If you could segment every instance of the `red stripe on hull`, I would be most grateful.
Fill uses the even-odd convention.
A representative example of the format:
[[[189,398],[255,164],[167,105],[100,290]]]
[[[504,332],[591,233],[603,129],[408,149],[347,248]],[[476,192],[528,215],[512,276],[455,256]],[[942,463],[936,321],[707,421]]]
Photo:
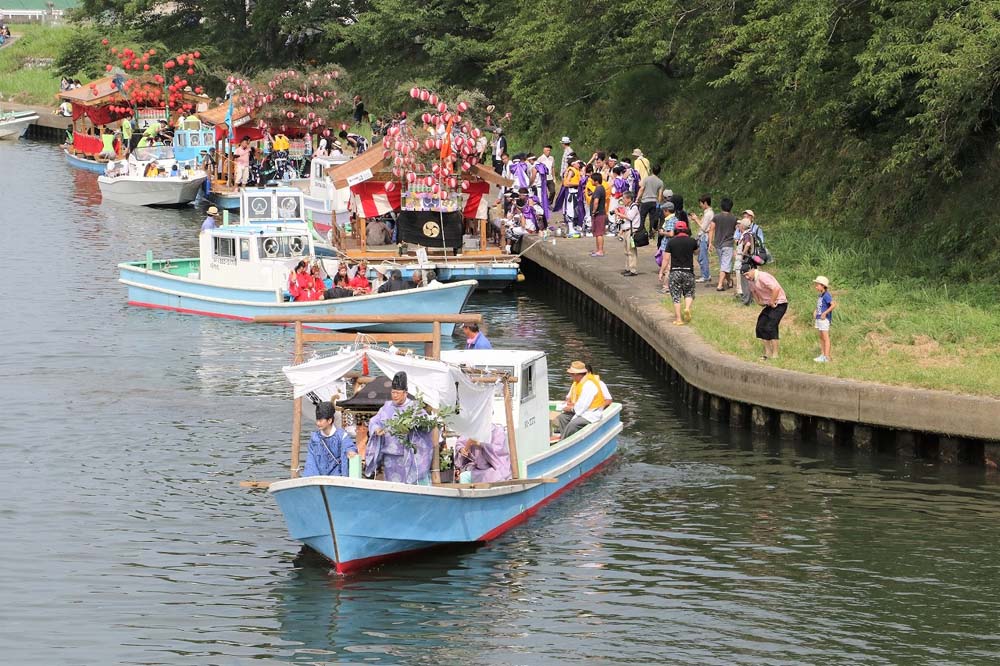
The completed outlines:
[[[253,323],[253,319],[241,316],[210,312],[196,310],[135,301],[127,301],[129,305],[154,309],[160,309],[179,313],[219,318],[237,321]],[[327,331],[331,330],[322,327],[303,324],[303,328],[312,330]],[[279,323],[270,325],[285,326],[294,326],[290,323]]]
[[[232,315],[181,308],[156,304],[134,301],[128,301],[129,306],[130,305],[155,309],[161,309],[186,314],[191,314],[219,318],[249,322],[254,321],[249,318]]]
[[[589,478],[603,469],[615,458],[616,454],[612,455],[587,472],[521,513],[478,538],[473,542],[487,542],[496,538],[512,528],[526,521],[543,507],[566,492]],[[439,547],[458,544],[443,543],[425,547],[365,558],[360,558],[341,563],[332,562],[338,574],[349,574],[373,568],[378,565],[390,562]]]

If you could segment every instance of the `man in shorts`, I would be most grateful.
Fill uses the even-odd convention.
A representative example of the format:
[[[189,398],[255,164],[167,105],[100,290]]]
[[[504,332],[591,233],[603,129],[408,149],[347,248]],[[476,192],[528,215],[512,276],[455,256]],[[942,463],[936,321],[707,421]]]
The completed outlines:
[[[732,213],[733,202],[731,198],[727,197],[722,199],[720,206],[723,212],[714,216],[710,225],[708,235],[719,258],[720,269],[718,285],[716,290],[720,292],[733,287],[733,282],[731,275],[733,271],[734,237],[737,223],[737,219]]]
[[[742,266],[742,271],[747,280],[751,294],[756,302],[764,307],[758,317],[756,328],[756,337],[762,341],[765,354],[761,357],[762,361],[779,358],[779,323],[787,311],[788,303],[786,295],[780,283],[771,275],[759,269],[754,257],[750,257]]]
[[[673,325],[680,326],[691,320],[692,314],[692,306],[695,293],[694,258],[698,250],[699,245],[697,240],[692,238],[687,223],[683,221],[677,221],[674,227],[674,235],[667,242],[663,260],[669,276],[669,289],[674,306],[675,318]],[[681,303],[684,299],[684,309],[682,318]]]

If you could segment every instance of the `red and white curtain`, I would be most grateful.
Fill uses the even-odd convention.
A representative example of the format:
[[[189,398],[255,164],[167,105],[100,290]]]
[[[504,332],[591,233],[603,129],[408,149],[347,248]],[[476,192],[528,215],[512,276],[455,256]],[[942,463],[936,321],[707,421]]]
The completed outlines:
[[[400,209],[401,203],[401,190],[397,187],[390,191],[386,192],[384,182],[374,181],[366,181],[351,187],[351,210],[361,217],[371,218],[386,214]],[[483,182],[469,182],[469,187],[462,195],[464,203],[463,216],[469,219],[487,219],[489,183]]]

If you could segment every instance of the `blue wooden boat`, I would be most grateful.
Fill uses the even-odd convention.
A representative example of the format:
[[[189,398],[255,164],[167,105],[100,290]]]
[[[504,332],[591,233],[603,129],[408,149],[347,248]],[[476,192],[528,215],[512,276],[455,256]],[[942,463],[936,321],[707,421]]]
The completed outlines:
[[[297,315],[356,315],[460,313],[476,285],[475,281],[441,284],[380,294],[376,293],[328,300],[293,302],[287,300],[285,285],[296,263],[307,255],[308,237],[296,231],[260,226],[229,226],[201,233],[202,257],[156,260],[148,255],[146,261],[119,263],[120,282],[128,287],[129,305],[245,321],[266,315],[293,318]],[[316,324],[310,327],[375,331],[384,328],[377,324],[358,324],[332,327]],[[406,332],[429,329],[428,324],[413,324]],[[273,245],[275,256],[265,255]],[[337,270],[331,266],[326,272],[333,274]]]
[[[104,174],[107,163],[103,161],[98,161],[85,156],[72,154],[68,149],[64,148],[64,153],[68,163],[72,166],[96,173],[100,174]]]
[[[549,413],[559,405],[548,400],[547,357],[541,352],[506,350],[461,350],[441,353],[443,362],[489,372],[504,372],[515,378],[503,400],[495,400],[493,422],[515,432],[516,479],[491,483],[438,483],[414,485],[361,478],[315,476],[272,482],[267,488],[283,512],[291,537],[327,558],[339,573],[351,573],[430,548],[447,545],[484,543],[519,525],[562,494],[601,470],[615,456],[618,436],[622,429],[620,403],[605,407],[601,420],[550,446]],[[298,463],[293,446],[293,469]]]

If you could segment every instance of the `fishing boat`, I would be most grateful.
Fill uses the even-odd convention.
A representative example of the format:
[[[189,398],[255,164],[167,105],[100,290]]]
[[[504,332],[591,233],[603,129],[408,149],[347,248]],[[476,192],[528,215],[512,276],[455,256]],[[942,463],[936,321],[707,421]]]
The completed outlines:
[[[16,140],[23,136],[31,124],[38,120],[38,115],[32,111],[16,111],[4,112],[0,111],[0,140]]]
[[[126,204],[146,206],[174,206],[187,204],[195,200],[207,177],[206,172],[198,168],[195,161],[182,162],[176,158],[172,148],[168,146],[157,146],[146,148],[138,148],[125,160],[110,162],[106,168],[105,173],[98,178],[98,183],[104,199]]]
[[[283,369],[294,385],[291,479],[268,483],[244,482],[248,486],[266,487],[282,511],[291,537],[330,560],[339,574],[353,573],[436,546],[485,543],[528,519],[549,502],[602,469],[615,456],[621,426],[621,404],[607,405],[598,421],[560,441],[550,441],[550,416],[561,404],[549,400],[547,356],[541,351],[501,350],[457,350],[438,353],[441,339],[433,334],[424,339],[428,356],[401,355],[378,344],[393,335],[351,337],[346,334],[309,335],[297,327],[295,365]],[[428,484],[411,484],[368,478],[375,470],[364,470],[364,476],[299,476],[299,437],[303,395],[335,396],[335,384],[371,362],[388,377],[401,370],[408,371],[410,391],[433,409],[456,403],[464,419],[453,431],[483,440],[480,432],[501,427],[509,448],[510,478],[499,482],[440,482],[438,446],[449,446],[447,437],[435,447]],[[347,342],[336,354],[301,363],[304,343],[335,340]],[[479,321],[478,315],[438,316],[439,326],[445,321]],[[433,438],[440,442],[443,435],[435,431]],[[401,316],[396,319],[403,326],[408,318]],[[486,409],[480,408],[486,390]],[[359,452],[365,446],[359,435]]]
[[[460,313],[476,285],[475,281],[428,285],[424,287],[326,300],[291,301],[287,289],[289,277],[300,260],[306,259],[319,264],[328,276],[336,273],[340,261],[334,257],[318,257],[308,230],[295,216],[280,188],[248,191],[245,196],[247,224],[222,226],[199,234],[199,258],[155,260],[149,251],[145,260],[119,264],[120,282],[128,287],[128,301],[131,305],[247,321],[261,315],[288,317],[305,314],[320,315],[337,314],[375,317],[391,313],[417,314],[439,312]],[[365,329],[380,330],[379,323],[371,323]],[[301,193],[294,189],[295,201],[301,202]],[[414,330],[426,329],[428,325],[415,325]],[[282,216],[288,214],[290,220],[284,224]]]

